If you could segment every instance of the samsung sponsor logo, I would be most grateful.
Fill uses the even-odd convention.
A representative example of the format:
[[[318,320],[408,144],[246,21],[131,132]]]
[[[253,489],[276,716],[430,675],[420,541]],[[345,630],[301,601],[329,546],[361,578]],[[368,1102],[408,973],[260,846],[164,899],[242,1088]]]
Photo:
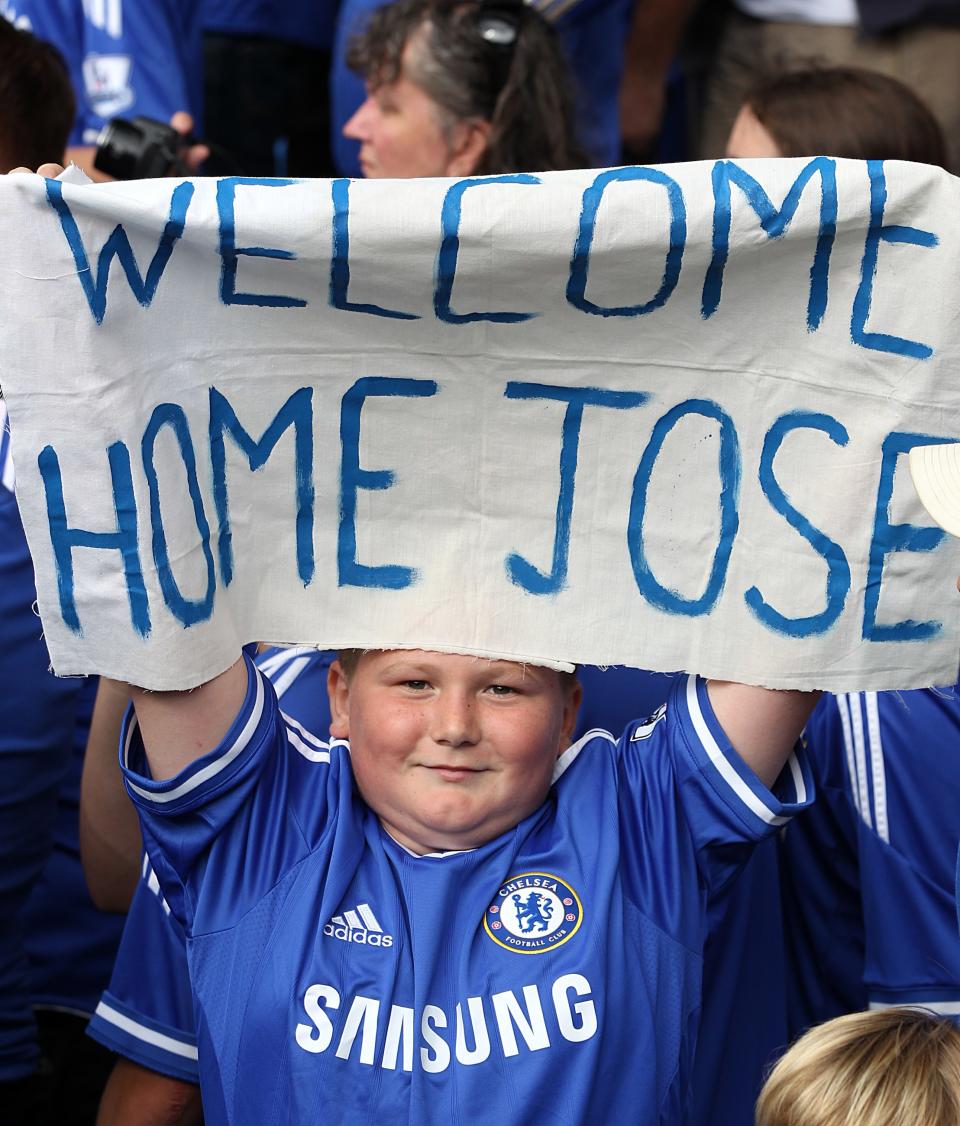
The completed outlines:
[[[308,1021],[296,1024],[295,1039],[301,1050],[318,1055],[333,1047],[335,1056],[344,1060],[355,1059],[365,1065],[410,1072],[416,1067],[427,1073],[444,1072],[454,1063],[468,1067],[488,1060],[496,1043],[506,1058],[548,1048],[558,1039],[576,1043],[591,1039],[598,1031],[598,1018],[590,983],[582,974],[564,974],[550,986],[524,985],[518,992],[507,990],[487,996],[474,996],[456,1004],[452,1012],[438,1005],[426,1004],[418,1014],[412,1007],[384,1003],[379,998],[357,994],[347,1002],[333,986],[313,983],[305,992],[302,1005]]]

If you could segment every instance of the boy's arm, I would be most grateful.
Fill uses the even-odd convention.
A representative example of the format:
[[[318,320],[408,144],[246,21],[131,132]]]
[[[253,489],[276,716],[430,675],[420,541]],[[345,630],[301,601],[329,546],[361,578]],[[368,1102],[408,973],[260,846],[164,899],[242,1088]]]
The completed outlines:
[[[194,761],[215,748],[224,738],[242,707],[247,688],[247,668],[242,656],[222,674],[192,690],[180,692],[153,692],[132,686],[131,693],[152,777],[158,782],[177,775]]]
[[[199,1126],[203,1119],[199,1086],[152,1071],[130,1060],[119,1057],[109,1078],[102,1097],[96,1122],[98,1126]]]
[[[768,788],[776,782],[821,693],[768,689],[726,681],[712,680],[708,684],[708,695],[715,715],[734,748],[747,765]]]
[[[81,858],[88,889],[95,906],[106,911],[125,912],[129,907],[140,872],[141,838],[137,813],[124,787],[118,764],[118,748],[122,720],[130,699],[130,689],[124,684],[101,677],[99,684],[84,759],[80,794],[79,833]]]

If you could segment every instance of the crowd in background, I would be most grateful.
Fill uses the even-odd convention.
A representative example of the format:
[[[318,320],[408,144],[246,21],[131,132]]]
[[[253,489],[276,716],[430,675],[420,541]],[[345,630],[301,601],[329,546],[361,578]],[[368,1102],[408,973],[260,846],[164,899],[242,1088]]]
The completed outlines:
[[[250,176],[458,176],[692,159],[828,155],[917,161],[960,172],[960,2],[853,0],[544,0],[529,7],[507,0],[312,0],[73,0],[0,0],[0,171],[72,158],[95,175],[97,140],[112,119],[147,117],[180,131],[167,169]],[[13,495],[15,469],[5,426],[0,428],[0,1118],[11,1126],[94,1123],[109,1126],[201,1121],[202,1112],[184,940],[126,814],[113,757],[127,696],[116,686],[52,678],[33,608],[32,572]],[[905,1065],[960,1019],[960,953],[955,884],[960,827],[960,701],[951,687],[899,693],[853,693],[822,699],[806,733],[819,791],[818,803],[779,837],[761,843],[734,885],[710,909],[698,1037],[686,1114],[691,1126],[747,1126],[769,1065],[804,1031],[845,1014],[913,1006],[942,1018],[915,1030],[895,1027],[901,1053],[843,1057],[854,1072]],[[581,732],[597,726],[616,730],[665,701],[673,679],[661,673],[584,669]],[[257,658],[290,713],[315,731],[325,722],[323,677],[332,655],[268,650]],[[803,1081],[778,1070],[761,1110],[763,1126],[832,1124],[829,1090],[820,1109],[800,1103],[791,1082],[806,1091],[842,1051],[834,1041],[808,1045]],[[850,1122],[958,1122],[956,1045],[951,1040],[926,1075],[942,1067],[945,1109]],[[908,1079],[899,1077],[882,1096],[920,1106]],[[850,1025],[856,1045],[878,1029]],[[143,981],[147,949],[158,981]],[[81,836],[90,891],[80,872]]]

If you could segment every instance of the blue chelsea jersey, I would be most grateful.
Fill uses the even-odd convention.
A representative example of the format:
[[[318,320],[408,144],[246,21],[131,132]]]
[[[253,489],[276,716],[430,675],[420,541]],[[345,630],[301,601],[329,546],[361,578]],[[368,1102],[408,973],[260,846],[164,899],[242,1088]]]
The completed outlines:
[[[209,1123],[288,1123],[323,1116],[331,1122],[512,1122],[528,1117],[531,1106],[555,1121],[680,1121],[696,1019],[706,897],[727,883],[754,843],[812,797],[809,774],[795,757],[784,774],[780,798],[763,788],[732,751],[711,713],[704,684],[686,678],[674,689],[669,707],[645,724],[632,724],[618,743],[605,733],[591,733],[562,755],[547,802],[517,827],[474,851],[414,857],[388,837],[354,789],[346,744],[323,741],[280,712],[269,682],[250,665],[247,700],[222,745],[169,781],[146,778],[135,720],[126,725],[123,751],[128,788],[142,812],[145,840],[166,899],[186,929],[206,1118]]]
[[[69,141],[70,145],[93,145],[105,123],[115,117],[147,116],[167,122],[175,111],[186,110],[194,116],[198,134],[201,130],[202,84],[201,4],[194,0],[4,0],[6,17],[57,47],[67,63],[78,104],[76,121]]]
[[[696,1050],[692,1066],[687,1121],[693,1126],[747,1126],[754,1121],[754,1106],[769,1067],[790,1040],[787,1005],[789,983],[786,972],[777,845],[783,833],[759,843],[739,875],[722,894],[709,901]],[[601,669],[585,666],[577,670],[584,692],[576,734],[600,725],[619,731],[634,715],[652,713],[667,697],[677,675],[614,667]],[[817,803],[789,826],[788,836],[817,814],[824,798],[816,775]]]
[[[823,697],[808,726],[807,737],[818,776],[831,764],[846,797],[847,819],[855,841],[846,851],[858,871],[860,904],[851,903],[845,913],[854,919],[862,910],[861,969],[866,1001],[872,1009],[895,1004],[917,1004],[960,1019],[960,957],[955,900],[955,870],[960,832],[960,776],[955,762],[960,725],[960,698],[955,687],[893,692],[862,692]],[[819,827],[816,820],[808,826],[798,825],[799,838]],[[843,980],[838,987],[847,991],[862,983]],[[813,935],[823,946],[835,936]]]
[[[109,986],[100,999],[86,1029],[86,1033],[112,1051],[148,1069],[188,1082],[199,1082],[193,1005],[183,932],[162,895],[155,873],[144,855],[141,874],[126,919]]]
[[[122,941],[110,981],[87,1028],[88,1034],[115,1052],[147,1068],[188,1082],[199,1082],[194,1014],[183,930],[171,914],[148,858],[144,855],[141,876],[126,918]],[[255,658],[257,666],[269,677],[284,713],[316,732],[327,731],[330,719],[329,704],[325,688],[327,671],[335,653],[299,647],[269,649]],[[584,666],[578,673],[585,692],[577,727],[578,737],[597,725],[602,715],[610,725],[621,726],[631,714],[652,712],[666,699],[672,680],[670,676],[631,669],[600,670]],[[150,965],[150,974],[143,973],[144,964]],[[726,1009],[720,1016],[726,1028]],[[735,882],[740,889],[746,876]],[[709,1100],[714,1101],[712,1082]]]
[[[170,911],[148,858],[144,855],[141,874],[127,917],[108,988],[102,995],[87,1029],[88,1034],[111,1050],[147,1068],[188,1082],[199,1082],[194,1012],[183,930]],[[255,658],[257,666],[269,678],[286,714],[318,730],[327,730],[330,718],[325,676],[336,654],[307,647],[269,648]]]

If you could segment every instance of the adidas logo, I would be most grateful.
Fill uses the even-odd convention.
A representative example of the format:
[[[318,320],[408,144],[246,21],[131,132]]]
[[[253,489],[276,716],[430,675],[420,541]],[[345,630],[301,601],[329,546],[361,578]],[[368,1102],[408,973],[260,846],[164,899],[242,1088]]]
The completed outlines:
[[[357,944],[379,947],[392,947],[394,937],[385,933],[369,904],[361,903],[354,909],[344,911],[342,915],[336,915],[323,927],[323,932],[326,936]]]

